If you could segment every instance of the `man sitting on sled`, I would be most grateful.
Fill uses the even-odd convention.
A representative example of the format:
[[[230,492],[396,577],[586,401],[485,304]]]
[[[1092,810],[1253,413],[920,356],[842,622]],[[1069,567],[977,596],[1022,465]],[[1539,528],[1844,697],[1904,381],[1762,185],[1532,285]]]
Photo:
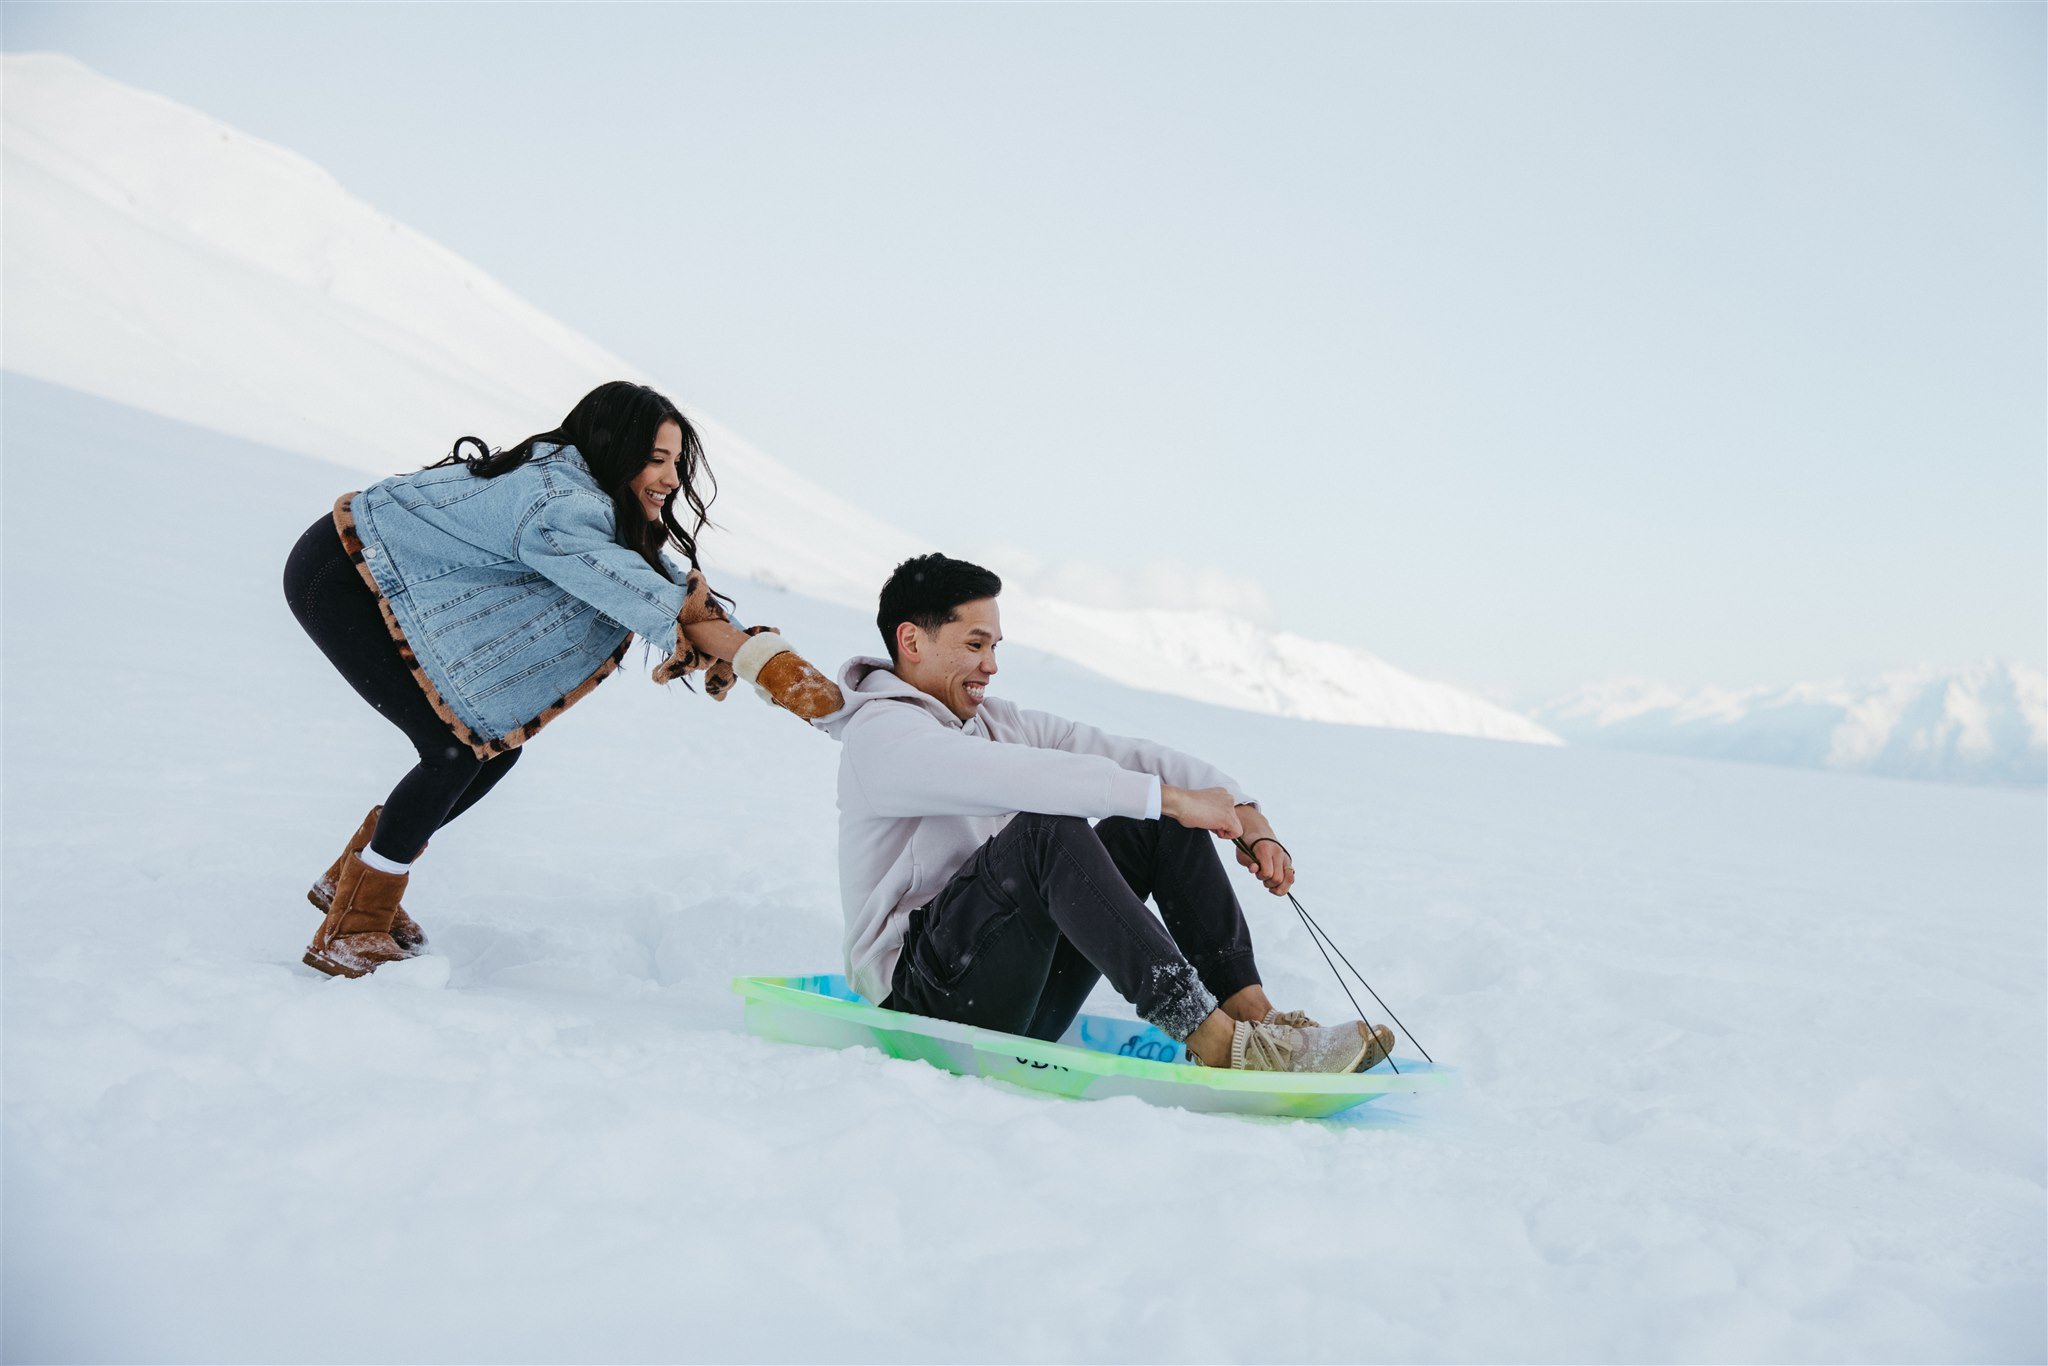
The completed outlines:
[[[820,724],[839,739],[840,872],[849,978],[863,997],[894,1009],[1047,1040],[1063,1034],[1102,975],[1148,1021],[1186,1045],[1191,1060],[1210,1066],[1298,1072],[1349,1072],[1373,1065],[1393,1045],[1392,1033],[1355,1022],[1323,1028],[1298,1012],[1277,1013],[1262,988],[1245,920],[1212,837],[1243,838],[1254,854],[1238,857],[1277,896],[1291,887],[1294,869],[1264,816],[1229,776],[1191,756],[987,696],[1001,639],[998,576],[980,567],[933,553],[901,563],[881,592],[878,624],[891,658],[853,658],[839,672],[846,707]]]

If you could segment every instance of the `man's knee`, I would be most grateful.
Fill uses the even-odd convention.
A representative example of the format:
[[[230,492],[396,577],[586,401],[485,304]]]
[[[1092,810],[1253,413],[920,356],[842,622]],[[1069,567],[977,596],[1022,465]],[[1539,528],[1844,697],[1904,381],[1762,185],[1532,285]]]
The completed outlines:
[[[1080,816],[1025,812],[1014,818],[1026,835],[1049,842],[1071,842],[1079,840],[1095,840],[1096,836],[1087,819]]]
[[[1185,849],[1189,844],[1188,836],[1195,836],[1205,842],[1208,837],[1205,831],[1193,831],[1165,818],[1110,817],[1097,824],[1095,834],[1118,859],[1155,860],[1162,855]]]
[[[1106,843],[1152,844],[1156,842],[1167,829],[1184,829],[1173,822],[1160,818],[1149,819],[1117,816],[1103,819],[1095,827],[1096,835]]]
[[[1017,816],[1006,833],[1019,843],[1013,845],[1028,862],[1046,876],[1061,862],[1079,862],[1085,866],[1109,857],[1107,850],[1087,819],[1079,816],[1024,812]]]

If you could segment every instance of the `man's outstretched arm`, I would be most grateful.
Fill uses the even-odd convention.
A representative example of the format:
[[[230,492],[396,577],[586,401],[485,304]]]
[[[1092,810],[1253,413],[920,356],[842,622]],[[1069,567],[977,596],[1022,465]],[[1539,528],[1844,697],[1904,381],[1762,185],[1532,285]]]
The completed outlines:
[[[1021,810],[1098,818],[1112,815],[1141,816],[1148,810],[1154,779],[1101,757],[977,739],[940,725],[912,706],[884,703],[868,705],[841,734],[844,761],[868,809],[875,815],[894,817],[953,815],[1000,816]]]
[[[1017,716],[1024,725],[1031,744],[1045,748],[1104,757],[1128,770],[1155,775],[1165,783],[1189,789],[1227,788],[1235,805],[1251,805],[1253,800],[1230,775],[1203,760],[1150,740],[1112,734],[1087,724],[1044,712],[1019,709]]]
[[[1197,758],[1148,740],[1116,735],[1050,713],[1019,710],[1036,743],[1077,753],[1098,754],[1133,770],[1151,773],[1163,780],[1161,814],[1191,828],[1207,829],[1221,838],[1243,841],[1254,849],[1249,857],[1242,848],[1234,848],[1239,863],[1249,870],[1276,896],[1288,893],[1294,882],[1293,860],[1279,844],[1269,821],[1253,800],[1228,775]],[[1227,820],[1216,810],[1216,802],[1228,803],[1234,814]],[[1181,793],[1171,806],[1168,793]],[[1213,793],[1213,801],[1192,801]]]

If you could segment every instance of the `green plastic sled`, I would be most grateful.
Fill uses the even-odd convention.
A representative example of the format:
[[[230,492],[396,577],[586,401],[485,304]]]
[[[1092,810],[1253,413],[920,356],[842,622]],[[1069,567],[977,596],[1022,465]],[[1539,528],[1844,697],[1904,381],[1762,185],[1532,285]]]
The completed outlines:
[[[1153,1104],[1202,1111],[1295,1117],[1327,1117],[1388,1095],[1436,1089],[1448,1083],[1448,1075],[1420,1059],[1393,1058],[1398,1073],[1384,1062],[1361,1074],[1287,1074],[1233,1071],[1189,1064],[1178,1042],[1144,1022],[1082,1014],[1059,1042],[1048,1042],[880,1008],[859,998],[840,975],[735,978],[732,988],[743,997],[747,1031],[770,1040],[836,1048],[873,1047],[893,1058],[920,1060],[957,1075],[985,1077],[1052,1094],[1087,1100],[1126,1095]]]

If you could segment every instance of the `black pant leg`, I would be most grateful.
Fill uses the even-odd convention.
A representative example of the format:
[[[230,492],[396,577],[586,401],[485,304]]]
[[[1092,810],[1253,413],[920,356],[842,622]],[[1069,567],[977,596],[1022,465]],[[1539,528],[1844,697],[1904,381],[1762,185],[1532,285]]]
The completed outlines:
[[[1099,822],[1095,832],[1133,892],[1141,898],[1150,895],[1177,947],[1199,973],[1206,989],[1220,1001],[1262,980],[1255,961],[1248,924],[1234,892],[1214,835],[1163,818],[1150,820],[1114,817]]]
[[[492,772],[434,711],[392,638],[375,595],[348,558],[330,517],[321,517],[302,536],[287,559],[283,584],[288,605],[310,638],[360,696],[408,737],[420,759],[388,795],[370,847],[395,862],[410,863],[437,829],[474,802],[466,796],[488,770],[492,774],[475,795],[478,799],[508,771],[518,751],[499,757],[508,760]]]
[[[1040,900],[1007,869],[1012,860],[1007,839],[1013,825],[984,843],[930,903],[911,912],[902,951],[891,981],[890,1008],[1012,1033],[1023,1033],[1035,1015],[1060,936]]]
[[[482,799],[496,784],[506,776],[525,751],[521,747],[502,752],[485,762],[440,824],[443,829]]]
[[[1056,1041],[1072,1024],[1102,975],[1073,942],[1062,936],[1056,948],[1032,1019],[1023,1032],[1029,1037]]]
[[[901,1008],[1011,1032],[1050,1028],[1067,996],[1041,1014],[1040,1006],[1063,938],[1151,1023],[1182,1040],[1213,1010],[1216,1003],[1164,927],[1132,892],[1094,831],[1079,817],[1023,813],[985,844],[930,905],[917,912],[892,987],[891,1003]],[[1062,989],[1079,984],[1068,974]],[[1073,1016],[1056,1021],[1062,1032]]]

